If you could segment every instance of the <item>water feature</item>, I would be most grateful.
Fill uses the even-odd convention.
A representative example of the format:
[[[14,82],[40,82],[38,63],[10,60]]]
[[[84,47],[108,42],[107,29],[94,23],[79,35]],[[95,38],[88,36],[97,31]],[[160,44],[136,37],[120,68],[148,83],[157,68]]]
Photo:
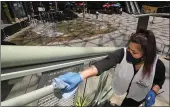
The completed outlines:
[[[52,15],[52,19],[49,14],[48,12],[47,15],[48,16],[44,21],[43,19],[40,13],[39,16],[41,17],[40,20],[38,20],[34,18],[31,19],[30,17],[30,22],[29,24],[31,25],[29,25],[31,29],[31,31],[35,32],[36,33],[41,36],[46,37],[57,37],[62,35],[65,34],[58,31],[57,30],[57,22],[54,22],[53,19],[54,19]]]

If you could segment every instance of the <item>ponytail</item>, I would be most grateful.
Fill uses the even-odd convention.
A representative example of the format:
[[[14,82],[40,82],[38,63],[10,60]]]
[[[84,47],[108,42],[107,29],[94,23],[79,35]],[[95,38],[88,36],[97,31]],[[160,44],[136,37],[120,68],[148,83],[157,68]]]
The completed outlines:
[[[141,45],[141,48],[144,54],[143,53],[144,57],[144,61],[143,74],[143,78],[147,75],[149,77],[152,71],[152,69],[155,57],[156,57],[156,42],[155,37],[153,32],[149,30],[145,30],[141,29],[139,30],[134,34],[132,34],[132,36],[130,40],[130,41],[135,42]]]

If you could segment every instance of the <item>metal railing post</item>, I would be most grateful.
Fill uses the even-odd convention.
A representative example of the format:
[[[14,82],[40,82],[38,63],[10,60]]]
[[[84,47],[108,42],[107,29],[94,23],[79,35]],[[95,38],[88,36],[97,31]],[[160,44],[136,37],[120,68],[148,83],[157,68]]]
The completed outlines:
[[[148,26],[149,16],[163,16],[170,17],[170,14],[168,13],[151,13],[147,14],[133,15],[138,18],[139,18],[138,21],[137,28],[136,32],[137,31],[142,28],[143,29],[147,29]]]
[[[147,29],[148,26],[149,16],[144,16],[146,17],[139,17],[137,27],[136,33],[139,29]]]

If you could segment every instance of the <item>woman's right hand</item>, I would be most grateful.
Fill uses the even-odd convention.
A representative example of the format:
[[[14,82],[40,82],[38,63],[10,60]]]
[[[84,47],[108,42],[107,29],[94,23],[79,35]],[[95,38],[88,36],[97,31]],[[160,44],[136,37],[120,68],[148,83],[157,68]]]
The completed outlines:
[[[84,80],[83,79],[80,73],[70,72],[66,73],[65,74],[58,77],[60,79],[69,85],[69,86],[61,90],[63,92],[69,92],[75,89],[79,84],[80,83]]]

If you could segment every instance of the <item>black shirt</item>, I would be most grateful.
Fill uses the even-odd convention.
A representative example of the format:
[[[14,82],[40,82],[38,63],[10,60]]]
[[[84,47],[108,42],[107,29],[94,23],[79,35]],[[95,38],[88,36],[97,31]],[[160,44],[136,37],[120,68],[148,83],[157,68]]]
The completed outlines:
[[[111,53],[105,58],[101,60],[94,63],[93,65],[97,68],[98,72],[97,76],[98,75],[99,75],[105,71],[109,70],[109,69],[114,67],[117,64],[121,62],[124,56],[124,49],[122,48],[117,50],[112,53]],[[153,85],[158,85],[161,89],[162,87],[162,86],[165,80],[165,67],[163,63],[159,58],[156,65],[155,77],[154,78]],[[137,72],[138,71],[134,71],[134,76]]]

